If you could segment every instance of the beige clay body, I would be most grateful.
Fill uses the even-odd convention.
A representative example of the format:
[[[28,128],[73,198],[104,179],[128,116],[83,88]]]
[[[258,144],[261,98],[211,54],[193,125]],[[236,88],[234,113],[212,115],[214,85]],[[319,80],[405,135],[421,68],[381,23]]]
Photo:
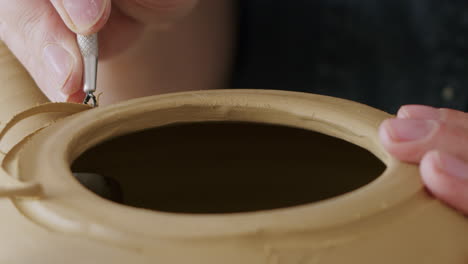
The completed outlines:
[[[0,214],[2,221],[0,228],[0,263],[269,263],[317,263],[326,264],[349,263],[364,264],[369,263],[445,263],[462,264],[468,262],[468,221],[464,216],[428,195],[421,183],[417,166],[397,162],[380,145],[377,135],[378,124],[390,115],[354,102],[316,95],[277,91],[253,90],[230,90],[190,92],[143,98],[95,109],[75,104],[48,104],[21,67],[2,46],[0,50],[0,84],[2,88],[0,119],[0,142],[2,171],[0,179]],[[315,131],[345,140],[368,150],[380,159],[387,167],[378,178],[356,190],[321,201],[282,208],[246,212],[193,214],[155,211],[117,204],[98,197],[79,184],[72,175],[70,166],[82,153],[105,140],[134,132],[172,124],[215,121],[273,124]],[[161,174],[151,179],[137,179],[142,182],[151,181],[156,188],[165,175]],[[219,177],[224,177],[221,167]]]

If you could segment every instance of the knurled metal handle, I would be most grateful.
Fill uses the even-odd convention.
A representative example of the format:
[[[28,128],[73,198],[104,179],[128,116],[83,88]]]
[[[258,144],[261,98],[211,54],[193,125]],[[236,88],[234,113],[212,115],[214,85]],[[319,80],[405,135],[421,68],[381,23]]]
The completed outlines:
[[[81,53],[83,57],[98,57],[98,39],[97,32],[96,34],[88,35],[77,35],[77,40]]]
[[[97,75],[98,55],[99,46],[97,33],[90,35],[77,35],[77,41],[80,51],[82,55],[84,68],[83,75],[83,90],[87,95],[85,102],[86,104],[89,99],[95,99],[93,94],[96,90]],[[97,105],[94,102],[93,105]]]

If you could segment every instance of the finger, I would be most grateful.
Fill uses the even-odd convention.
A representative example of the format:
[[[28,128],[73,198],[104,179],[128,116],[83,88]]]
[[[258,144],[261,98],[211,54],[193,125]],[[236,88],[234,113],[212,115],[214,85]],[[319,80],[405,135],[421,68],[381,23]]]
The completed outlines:
[[[70,99],[70,95],[79,94],[73,98],[76,100],[80,97],[80,92],[82,68],[81,60],[75,38],[74,34],[68,30],[48,0],[15,0],[13,5],[10,0],[0,0],[0,23],[3,31],[1,35],[3,40],[28,71],[41,89],[52,101],[66,101]]]
[[[398,119],[390,119],[384,121],[380,127],[379,132],[381,141],[384,146],[392,155],[401,160],[409,162],[419,163],[425,153],[431,150],[437,150],[446,152],[468,160],[468,131],[461,127],[434,120]]]
[[[66,100],[64,101],[77,103],[81,103],[83,102],[86,95],[83,90],[82,90],[80,86],[77,91],[74,93],[70,95],[68,95]]]
[[[196,0],[114,0],[115,5],[119,7],[125,14],[142,23],[156,25],[166,25],[183,16],[193,9],[198,1]]]
[[[437,120],[454,125],[457,125],[468,129],[468,113],[451,109],[441,108],[440,109],[428,106],[420,105],[407,105],[401,107],[398,112],[397,116],[400,118],[409,119],[416,119]]]
[[[109,17],[111,9],[111,0],[50,0],[62,19],[68,27],[68,28],[76,33],[83,34],[91,34],[100,30],[106,23]]]
[[[437,151],[431,151],[426,154],[422,160],[420,168],[423,181],[430,191],[437,197],[451,206],[460,210],[464,213],[468,215],[468,164],[464,161],[446,153]]]

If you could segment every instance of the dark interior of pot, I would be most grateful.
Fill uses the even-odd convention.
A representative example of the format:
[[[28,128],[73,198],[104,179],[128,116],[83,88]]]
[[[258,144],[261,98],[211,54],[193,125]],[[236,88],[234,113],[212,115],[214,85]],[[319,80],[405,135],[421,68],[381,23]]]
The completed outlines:
[[[288,207],[315,202],[340,195],[364,186],[378,177],[385,170],[385,165],[377,158],[365,149],[339,139],[307,130],[274,125],[227,122],[208,122],[172,125],[139,132],[112,139],[89,150],[76,159],[72,167],[73,172],[86,172],[99,174],[104,177],[89,175],[80,181],[100,195],[126,205],[168,212],[199,213],[228,213],[254,211]]]

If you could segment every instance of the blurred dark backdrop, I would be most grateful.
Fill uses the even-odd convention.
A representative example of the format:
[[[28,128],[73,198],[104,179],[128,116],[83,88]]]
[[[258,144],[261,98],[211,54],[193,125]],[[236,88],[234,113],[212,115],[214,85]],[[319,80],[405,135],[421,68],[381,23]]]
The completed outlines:
[[[276,0],[238,0],[239,10],[238,46],[235,66],[232,78],[232,86],[238,88],[259,88],[301,91],[330,95],[358,101],[393,113],[403,104],[423,104],[467,110],[468,103],[468,0],[298,0],[291,1]]]

